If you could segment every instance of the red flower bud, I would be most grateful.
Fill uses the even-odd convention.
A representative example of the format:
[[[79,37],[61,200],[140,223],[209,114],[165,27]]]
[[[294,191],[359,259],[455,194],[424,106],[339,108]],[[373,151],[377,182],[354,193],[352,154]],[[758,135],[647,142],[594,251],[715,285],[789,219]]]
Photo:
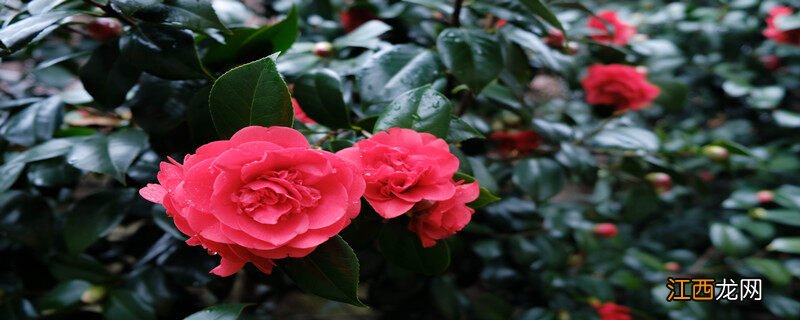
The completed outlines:
[[[771,191],[767,190],[763,190],[756,193],[756,197],[758,201],[758,202],[763,204],[772,202],[774,199],[774,193]]]
[[[113,39],[117,37],[121,34],[123,28],[121,24],[118,20],[111,18],[97,18],[89,23],[87,26],[88,33],[94,40],[104,42]]]
[[[618,233],[618,229],[616,225],[612,223],[599,223],[594,226],[593,230],[594,234],[600,237],[606,238],[610,238],[615,237]]]
[[[332,44],[331,43],[326,41],[321,41],[323,42],[317,42],[313,47],[312,52],[317,56],[322,57],[326,57],[330,56],[333,52],[334,48]]]

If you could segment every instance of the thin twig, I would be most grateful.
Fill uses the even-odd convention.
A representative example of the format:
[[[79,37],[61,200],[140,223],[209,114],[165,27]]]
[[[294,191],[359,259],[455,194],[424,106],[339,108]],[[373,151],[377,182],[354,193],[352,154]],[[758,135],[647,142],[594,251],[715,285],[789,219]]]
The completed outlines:
[[[460,27],[460,14],[462,10],[463,4],[463,0],[455,0],[453,11],[451,18],[451,25],[454,27]]]

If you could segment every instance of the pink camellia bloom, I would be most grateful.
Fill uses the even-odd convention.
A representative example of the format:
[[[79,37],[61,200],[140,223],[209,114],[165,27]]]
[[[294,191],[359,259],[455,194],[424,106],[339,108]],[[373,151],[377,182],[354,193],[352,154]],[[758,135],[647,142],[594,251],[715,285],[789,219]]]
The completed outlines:
[[[587,28],[595,30],[594,32],[590,37],[599,42],[620,45],[626,45],[629,41],[637,32],[635,27],[620,20],[616,12],[611,10],[598,12],[597,17],[594,16],[590,17],[587,23]],[[606,24],[607,23],[613,27],[611,31]]]
[[[307,124],[316,124],[316,122],[306,115],[306,114],[301,108],[299,104],[295,98],[291,98],[292,104],[293,105],[294,117],[295,118],[300,121]]]
[[[410,129],[392,128],[387,131],[380,132],[368,139],[360,141],[352,147],[340,151],[336,154],[349,160],[363,169],[366,183],[365,197],[378,214],[387,219],[402,215],[412,209],[416,203],[424,200],[439,201],[447,200],[453,197],[456,188],[452,178],[459,165],[459,161],[450,151],[446,142],[428,133],[420,133]]]
[[[628,307],[610,302],[605,302],[607,303],[598,304],[594,306],[594,307],[598,314],[600,320],[631,320],[632,318],[630,314],[631,312]]]
[[[635,67],[618,64],[611,64],[609,65],[593,65],[589,67],[587,74],[582,81],[583,88],[586,92],[586,99],[588,103],[595,105],[601,105],[614,107],[618,111],[640,110],[648,106],[660,93],[659,87],[655,86],[648,82],[645,74],[639,71]]]
[[[434,246],[437,240],[443,239],[456,233],[465,227],[470,222],[471,216],[476,211],[465,204],[473,201],[478,198],[480,191],[477,181],[472,183],[463,185],[457,185],[455,193],[450,199],[435,202],[429,201],[423,201],[418,203],[413,207],[411,221],[409,224],[409,230],[418,234],[423,246],[428,247]]]
[[[164,205],[179,230],[189,236],[188,245],[201,245],[213,254],[218,253],[221,258],[220,265],[210,272],[222,276],[234,274],[249,261],[265,273],[270,273],[276,259],[307,256],[318,246],[344,229],[360,212],[360,199],[366,186],[359,168],[329,152],[313,149],[302,134],[291,128],[251,126],[241,129],[228,140],[211,142],[198,148],[195,154],[186,155],[183,165],[170,158],[170,163],[162,162],[158,177],[159,184],[149,184],[140,190],[140,194],[147,200]]]
[[[786,30],[782,30],[778,28],[777,21],[780,17],[793,15],[794,11],[791,7],[779,5],[774,7],[770,10],[766,19],[767,27],[763,32],[764,36],[780,44],[800,45],[800,29]]]

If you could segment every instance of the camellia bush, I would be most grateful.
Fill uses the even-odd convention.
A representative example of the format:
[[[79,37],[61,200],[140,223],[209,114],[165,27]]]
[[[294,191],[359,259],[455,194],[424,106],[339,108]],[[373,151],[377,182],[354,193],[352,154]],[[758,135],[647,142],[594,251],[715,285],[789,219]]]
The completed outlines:
[[[799,319],[800,312],[800,4],[793,1],[759,0],[714,1],[367,0],[6,0],[0,5],[0,319],[606,319]],[[710,301],[673,301],[675,280],[708,279],[716,284],[758,279],[758,296],[723,296],[719,286]],[[698,285],[686,289],[697,300]]]

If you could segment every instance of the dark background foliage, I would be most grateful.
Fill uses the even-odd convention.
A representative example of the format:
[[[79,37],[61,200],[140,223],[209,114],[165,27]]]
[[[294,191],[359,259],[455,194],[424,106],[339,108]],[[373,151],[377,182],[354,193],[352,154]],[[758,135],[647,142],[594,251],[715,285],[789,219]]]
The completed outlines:
[[[421,0],[348,2],[331,0],[234,1],[140,0],[9,0],[0,2],[2,61],[0,67],[0,313],[1,319],[175,319],[193,315],[198,319],[241,316],[263,319],[353,318],[492,319],[597,319],[591,301],[614,302],[630,307],[636,319],[770,319],[799,317],[800,237],[800,139],[800,48],[767,41],[762,35],[768,10],[781,1],[601,1],[579,2],[524,0],[456,1]],[[480,202],[503,199],[478,209],[467,229],[430,250],[423,250],[399,220],[386,224],[366,205],[353,224],[307,259],[281,261],[271,276],[249,266],[235,276],[221,278],[207,273],[219,260],[198,247],[188,247],[163,208],[138,197],[137,189],[154,180],[160,162],[168,156],[180,160],[201,145],[251,125],[292,125],[317,146],[332,152],[350,146],[366,133],[398,125],[444,137],[461,160],[461,177],[475,177],[485,189]],[[644,66],[663,94],[644,111],[615,114],[585,104],[579,83],[587,66],[598,62]],[[666,302],[666,277],[764,278],[764,300],[739,302]],[[614,9],[640,32],[627,46],[611,46],[591,41],[584,22],[600,9]],[[325,286],[303,268],[310,261],[341,259],[346,267],[331,273],[335,280],[359,291],[324,295]],[[490,134],[533,130],[540,139],[533,150],[503,150]],[[292,123],[290,93],[317,124]],[[620,235],[606,240],[592,232],[597,223],[615,223]],[[235,103],[239,91],[270,99],[254,108]],[[98,16],[113,17],[123,27],[97,30],[92,24]],[[552,29],[564,30],[568,40],[562,47],[545,42]],[[670,187],[652,184],[646,176],[657,171],[670,175]],[[773,190],[774,201],[758,202],[758,190]],[[308,292],[353,304],[366,303],[366,309],[320,298]],[[253,80],[262,76],[272,79],[271,86]]]

